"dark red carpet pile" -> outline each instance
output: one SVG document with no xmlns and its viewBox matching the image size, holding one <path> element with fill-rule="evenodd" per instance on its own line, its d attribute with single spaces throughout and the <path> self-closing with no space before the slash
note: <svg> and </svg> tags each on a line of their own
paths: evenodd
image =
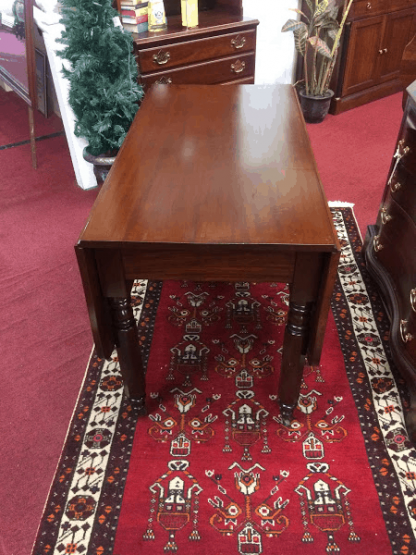
<svg viewBox="0 0 416 555">
<path fill-rule="evenodd" d="M 332 318 L 320 377 L 313 371 L 305 378 L 305 410 L 299 413 L 300 438 L 290 442 L 269 394 L 273 394 L 278 377 L 278 333 L 285 309 L 285 293 L 273 286 L 252 286 L 245 292 L 259 304 L 253 320 L 242 324 L 227 304 L 244 292 L 229 286 L 199 289 L 195 284 L 172 284 L 172 288 L 163 288 L 160 302 L 158 285 L 146 293 L 145 312 L 143 344 L 152 336 L 151 326 L 165 326 L 165 332 L 155 334 L 148 364 L 155 368 L 155 382 L 150 388 L 153 419 L 143 419 L 136 430 L 144 442 L 128 444 L 134 433 L 134 408 L 121 403 L 120 418 L 114 420 L 121 447 L 106 472 L 106 487 L 95 526 L 118 522 L 117 534 L 110 535 L 115 555 L 161 552 L 179 547 L 179 552 L 211 553 L 215 541 L 216 553 L 245 552 L 244 543 L 258 544 L 264 552 L 297 552 L 322 553 L 338 544 L 344 553 L 413 553 L 414 539 L 402 532 L 395 548 L 383 524 L 383 510 L 366 453 Z M 30 554 L 92 347 L 92 341 L 73 247 L 98 191 L 82 191 L 77 187 L 64 136 L 38 142 L 38 170 L 32 170 L 29 144 L 0 151 L 0 220 L 2 239 L 0 244 L 1 334 L 5 357 L 2 374 L 0 473 L 3 482 L 0 510 L 0 553 L 10 555 Z M 353 202 L 362 232 L 375 219 L 401 119 L 401 95 L 396 95 L 307 127 L 328 199 Z M 97 474 L 91 469 L 73 486 L 74 502 L 65 508 L 69 531 L 57 553 L 71 553 L 79 535 L 91 536 L 86 523 L 98 500 L 87 498 Z M 89 429 L 91 446 L 99 445 L 86 468 L 96 469 L 106 457 L 106 428 L 119 400 L 120 385 L 110 364 L 101 387 L 107 388 L 108 400 L 100 399 L 98 416 Z M 210 351 L 209 381 L 204 381 L 204 348 L 198 372 L 188 377 L 173 348 L 182 343 L 194 314 L 204 321 L 199 340 Z M 1 142 L 7 144 L 28 139 L 27 108 L 22 101 L 0 90 Z M 326 526 L 317 527 L 308 508 L 308 490 L 312 498 L 335 499 L 333 517 L 328 513 L 332 503 L 326 503 Z M 325 458 L 305 458 L 305 450 L 320 450 L 319 442 L 306 444 L 308 430 L 318 432 L 320 423 L 335 427 L 322 442 Z M 60 119 L 44 120 L 39 116 L 37 136 L 60 131 Z M 80 405 L 90 412 L 95 376 L 88 375 Z M 238 414 L 246 423 L 252 414 L 257 428 L 238 436 Z M 64 509 L 55 507 L 55 513 L 46 513 L 42 525 L 53 529 Z M 109 544 L 92 542 L 87 553 L 109 554 Z M 393 500 L 386 509 L 408 524 L 400 498 L 395 512 Z M 245 364 L 250 371 L 246 378 L 252 387 L 238 387 L 236 380 Z M 35 553 L 54 553 L 54 547 L 39 537 Z M 250 348 L 237 345 L 241 336 L 256 336 Z M 353 458 L 362 475 L 358 478 L 345 462 Z M 76 412 L 75 421 L 85 433 L 85 416 Z M 57 477 L 64 490 L 73 475 Z M 225 334 L 220 333 L 230 312 L 231 323 Z M 122 507 L 115 496 L 126 488 Z M 156 447 L 161 454 L 155 462 L 151 455 Z M 101 366 L 93 359 L 90 371 Z M 126 462 L 132 450 L 128 477 Z M 277 344 L 267 343 L 272 333 Z M 74 470 L 75 460 L 67 463 Z M 191 446 L 185 444 L 190 434 Z"/>
</svg>

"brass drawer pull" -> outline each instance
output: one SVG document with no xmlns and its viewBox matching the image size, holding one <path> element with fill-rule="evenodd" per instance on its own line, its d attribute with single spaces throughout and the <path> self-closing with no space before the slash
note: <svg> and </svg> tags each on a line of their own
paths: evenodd
<svg viewBox="0 0 416 555">
<path fill-rule="evenodd" d="M 400 322 L 400 332 L 402 340 L 405 343 L 407 343 L 413 340 L 414 338 L 412 334 L 408 332 L 406 332 L 406 326 L 408 322 L 407 320 L 402 319 Z"/>
<path fill-rule="evenodd" d="M 368 2 L 366 6 L 367 9 L 370 10 L 371 10 L 372 6 L 371 2 Z"/>
<path fill-rule="evenodd" d="M 383 50 L 381 49 L 378 51 L 380 55 L 383 54 Z"/>
<path fill-rule="evenodd" d="M 401 187 L 402 186 L 401 183 L 397 182 L 393 184 L 390 184 L 390 189 L 392 193 L 394 193 L 398 191 Z"/>
<path fill-rule="evenodd" d="M 395 160 L 394 166 L 389 179 L 387 183 L 390 187 L 393 192 L 399 188 L 401 184 L 396 184 L 396 189 L 392 190 L 392 181 L 398 165 L 400 161 L 405 155 L 409 153 L 410 149 L 408 146 L 404 146 L 404 139 L 401 139 L 397 145 L 396 151 L 393 157 Z M 378 51 L 381 53 L 384 51 Z M 387 49 L 384 50 L 387 52 Z"/>
<path fill-rule="evenodd" d="M 384 248 L 384 247 L 379 241 L 379 237 L 380 236 L 376 235 L 373 240 L 373 247 L 375 252 L 378 252 Z"/>
<path fill-rule="evenodd" d="M 153 61 L 158 65 L 163 65 L 167 63 L 170 59 L 170 56 L 171 58 L 170 52 L 160 50 L 158 53 L 153 55 Z"/>
<path fill-rule="evenodd" d="M 416 288 L 413 288 L 410 292 L 410 301 L 411 307 L 414 312 L 416 312 Z"/>
<path fill-rule="evenodd" d="M 393 219 L 391 215 L 387 213 L 387 208 L 383 207 L 381 210 L 381 215 L 380 213 L 382 223 L 385 224 Z"/>
<path fill-rule="evenodd" d="M 404 146 L 405 139 L 401 139 L 398 143 L 398 146 L 396 152 L 394 156 L 395 157 L 399 156 L 401 158 L 407 154 L 410 150 L 411 149 L 407 146 Z M 387 49 L 384 50 L 387 51 Z"/>
<path fill-rule="evenodd" d="M 231 46 L 236 49 L 240 49 L 243 48 L 246 42 L 246 38 L 244 36 L 242 37 L 239 35 L 231 40 Z"/>
<path fill-rule="evenodd" d="M 154 82 L 156 83 L 154 84 L 168 84 L 166 85 L 172 84 L 172 79 L 169 77 L 162 77 Z"/>
<path fill-rule="evenodd" d="M 246 65 L 245 62 L 240 62 L 242 61 L 238 60 L 233 64 L 231 64 L 231 72 L 238 74 L 244 71 Z"/>
</svg>

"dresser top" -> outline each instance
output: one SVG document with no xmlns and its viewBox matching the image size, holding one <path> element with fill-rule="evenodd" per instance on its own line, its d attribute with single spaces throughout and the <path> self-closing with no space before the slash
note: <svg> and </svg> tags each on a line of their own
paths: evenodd
<svg viewBox="0 0 416 555">
<path fill-rule="evenodd" d="M 91 212 L 89 220 L 80 238 L 80 246 L 128 245 L 132 243 L 203 244 L 281 244 L 283 248 L 328 251 L 336 249 L 337 242 L 325 196 L 319 178 L 308 136 L 295 91 L 291 85 L 263 86 L 246 85 L 224 86 L 175 86 L 157 85 L 148 92 Z"/>
</svg>

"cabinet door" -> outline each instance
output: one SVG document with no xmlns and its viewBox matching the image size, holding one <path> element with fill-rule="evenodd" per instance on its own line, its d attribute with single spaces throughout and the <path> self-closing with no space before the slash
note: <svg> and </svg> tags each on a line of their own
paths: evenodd
<svg viewBox="0 0 416 555">
<path fill-rule="evenodd" d="M 380 57 L 380 82 L 391 80 L 400 77 L 400 66 L 404 48 L 411 39 L 415 31 L 415 27 L 414 23 L 415 17 L 415 11 L 412 9 L 391 13 L 385 16 L 386 20 L 381 47 L 382 53 Z"/>
<path fill-rule="evenodd" d="M 342 96 L 346 96 L 365 89 L 377 84 L 378 78 L 379 62 L 381 58 L 380 52 L 384 18 L 386 16 L 375 16 L 363 20 L 352 22 L 345 75 L 342 92 Z"/>
</svg>

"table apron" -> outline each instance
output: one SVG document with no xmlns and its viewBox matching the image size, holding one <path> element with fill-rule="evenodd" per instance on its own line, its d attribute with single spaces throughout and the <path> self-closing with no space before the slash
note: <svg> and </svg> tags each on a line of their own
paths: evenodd
<svg viewBox="0 0 416 555">
<path fill-rule="evenodd" d="M 121 254 L 126 279 L 133 279 L 138 277 L 156 280 L 178 280 L 185 279 L 197 281 L 246 281 L 259 282 L 276 281 L 286 283 L 292 282 L 296 256 L 295 252 L 279 252 L 271 248 L 263 249 L 253 247 L 247 250 L 247 246 L 242 245 L 237 249 L 225 249 L 198 247 L 156 249 L 156 251 L 151 248 L 147 250 L 122 249 Z"/>
</svg>

